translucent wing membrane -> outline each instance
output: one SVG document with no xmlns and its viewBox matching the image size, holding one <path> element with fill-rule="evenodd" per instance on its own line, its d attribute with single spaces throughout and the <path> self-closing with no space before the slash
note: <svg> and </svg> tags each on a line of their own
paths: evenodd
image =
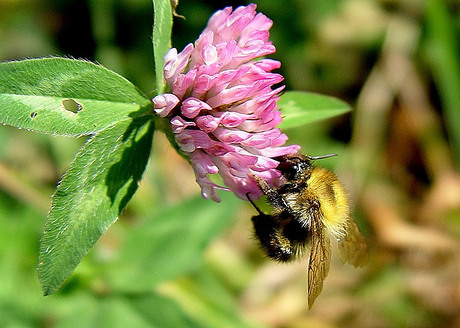
<svg viewBox="0 0 460 328">
<path fill-rule="evenodd" d="M 343 237 L 338 239 L 338 245 L 340 256 L 343 263 L 347 262 L 351 264 L 356 267 L 364 266 L 367 262 L 367 246 L 364 238 L 355 222 L 351 217 L 347 221 L 346 230 L 345 228 L 346 233 Z"/>
<path fill-rule="evenodd" d="M 323 283 L 330 269 L 331 250 L 329 237 L 324 233 L 323 226 L 318 216 L 312 221 L 311 228 L 311 250 L 308 271 L 308 302 L 309 308 L 311 308 L 315 300 L 320 293 L 323 287 Z"/>
</svg>

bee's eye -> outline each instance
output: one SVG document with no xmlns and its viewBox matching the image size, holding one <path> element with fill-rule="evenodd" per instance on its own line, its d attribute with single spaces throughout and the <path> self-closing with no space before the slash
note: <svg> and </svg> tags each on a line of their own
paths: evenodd
<svg viewBox="0 0 460 328">
<path fill-rule="evenodd" d="M 296 177 L 299 171 L 299 167 L 298 164 L 294 164 L 285 162 L 283 162 L 278 166 L 278 170 L 280 170 L 285 178 L 289 180 L 293 180 L 297 178 Z M 282 164 L 286 164 L 284 165 L 280 165 Z"/>
<path fill-rule="evenodd" d="M 288 165 L 278 166 L 278 169 L 282 172 L 283 176 L 289 180 L 294 180 L 298 179 L 299 175 L 300 174 L 307 170 L 310 165 L 309 163 L 303 162 L 299 162 L 295 163 L 282 163 Z"/>
</svg>

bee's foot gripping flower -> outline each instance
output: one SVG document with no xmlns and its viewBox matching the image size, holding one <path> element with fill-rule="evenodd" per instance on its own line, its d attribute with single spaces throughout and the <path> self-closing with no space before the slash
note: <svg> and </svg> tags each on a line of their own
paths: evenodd
<svg viewBox="0 0 460 328">
<path fill-rule="evenodd" d="M 203 197 L 220 201 L 216 189 L 232 190 L 238 197 L 245 199 L 248 192 L 253 200 L 263 195 L 252 175 L 257 175 L 272 186 L 278 186 L 283 183 L 280 172 L 276 169 L 279 163 L 273 158 L 298 153 L 299 145 L 283 146 L 288 138 L 275 127 L 283 120 L 277 106 L 278 94 L 284 87 L 271 88 L 283 80 L 282 76 L 271 71 L 280 67 L 280 62 L 273 60 L 259 58 L 275 52 L 275 48 L 268 38 L 272 21 L 262 14 L 255 11 L 256 5 L 252 4 L 233 10 L 229 7 L 217 12 L 210 18 L 208 25 L 194 44 L 188 44 L 180 54 L 174 47 L 165 56 L 164 76 L 172 92 L 156 96 L 153 100 L 155 112 L 161 117 L 168 117 L 177 143 L 193 165 L 197 181 L 201 187 Z M 220 186 L 210 180 L 209 175 L 218 173 L 222 178 L 223 182 L 227 187 Z"/>
</svg>

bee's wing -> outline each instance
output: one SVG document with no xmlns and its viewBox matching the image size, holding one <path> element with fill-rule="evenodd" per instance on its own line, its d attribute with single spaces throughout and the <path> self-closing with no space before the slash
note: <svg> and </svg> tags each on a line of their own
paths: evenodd
<svg viewBox="0 0 460 328">
<path fill-rule="evenodd" d="M 342 262 L 347 262 L 351 264 L 356 267 L 360 267 L 366 264 L 367 260 L 367 246 L 364 238 L 354 220 L 350 217 L 347 221 L 347 224 L 345 228 L 346 234 L 338 240 L 338 246 Z"/>
<path fill-rule="evenodd" d="M 308 271 L 308 302 L 309 308 L 311 308 L 315 300 L 320 293 L 323 287 L 323 283 L 329 271 L 331 255 L 331 250 L 329 237 L 325 235 L 323 225 L 319 218 L 319 213 L 316 214 L 311 221 L 311 250 Z"/>
</svg>

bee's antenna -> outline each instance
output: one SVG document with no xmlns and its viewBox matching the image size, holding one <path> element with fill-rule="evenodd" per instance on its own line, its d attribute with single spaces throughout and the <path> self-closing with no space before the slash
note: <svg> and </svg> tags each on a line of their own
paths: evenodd
<svg viewBox="0 0 460 328">
<path fill-rule="evenodd" d="M 318 156 L 306 156 L 307 158 L 308 159 L 312 161 L 316 160 L 321 159 L 337 156 L 337 154 L 333 153 L 330 154 Z"/>
<path fill-rule="evenodd" d="M 248 200 L 257 211 L 260 215 L 265 215 L 256 205 L 253 201 L 249 196 L 249 192 L 247 193 L 246 194 Z"/>
</svg>

